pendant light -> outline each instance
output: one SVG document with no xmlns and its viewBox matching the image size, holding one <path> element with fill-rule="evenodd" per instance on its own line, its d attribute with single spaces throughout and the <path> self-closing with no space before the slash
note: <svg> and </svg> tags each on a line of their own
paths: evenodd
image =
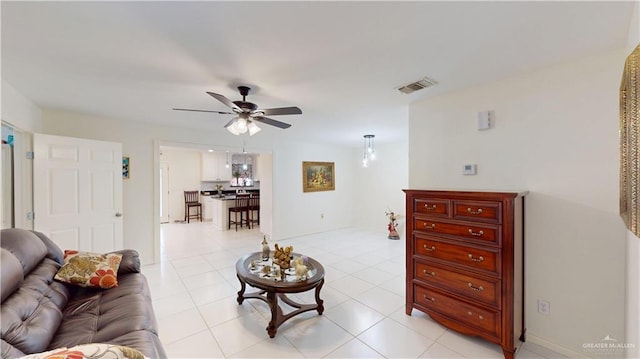
<svg viewBox="0 0 640 359">
<path fill-rule="evenodd" d="M 364 144 L 363 159 L 362 161 L 363 167 L 368 167 L 369 162 L 375 160 L 376 158 L 376 154 L 374 144 L 374 139 L 375 135 L 370 134 L 368 135 L 364 135 Z"/>
<path fill-rule="evenodd" d="M 243 170 L 247 170 L 248 168 L 248 166 L 246 162 L 246 151 L 245 146 L 246 142 L 247 141 L 243 142 L 243 147 L 242 151 L 243 155 L 243 161 L 242 168 Z"/>
</svg>

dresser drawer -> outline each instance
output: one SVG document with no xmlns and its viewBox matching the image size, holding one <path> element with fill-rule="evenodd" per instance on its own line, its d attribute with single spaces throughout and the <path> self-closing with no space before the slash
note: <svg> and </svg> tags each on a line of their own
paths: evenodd
<svg viewBox="0 0 640 359">
<path fill-rule="evenodd" d="M 431 310 L 435 311 L 459 322 L 464 325 L 474 327 L 494 337 L 500 336 L 500 316 L 499 311 L 488 310 L 448 296 L 441 293 L 435 290 L 428 289 L 419 285 L 414 285 L 414 301 L 418 304 Z"/>
<path fill-rule="evenodd" d="M 416 279 L 433 285 L 465 296 L 499 308 L 500 306 L 500 295 L 501 281 L 498 279 L 483 279 L 444 268 L 438 266 L 419 262 L 415 262 L 414 269 L 414 275 Z"/>
<path fill-rule="evenodd" d="M 427 257 L 434 258 L 461 265 L 470 269 L 483 270 L 500 276 L 500 268 L 498 264 L 500 261 L 500 254 L 499 249 L 489 248 L 479 248 L 458 244 L 453 244 L 431 239 L 416 237 L 415 242 L 416 246 L 415 250 L 416 254 Z"/>
<path fill-rule="evenodd" d="M 450 218 L 450 201 L 442 199 L 428 199 L 418 198 L 414 200 L 414 212 L 423 214 L 427 216 L 439 218 Z"/>
<path fill-rule="evenodd" d="M 475 221 L 491 223 L 501 223 L 502 213 L 502 202 L 474 201 L 463 201 L 453 200 L 453 218 L 455 219 Z"/>
<path fill-rule="evenodd" d="M 489 242 L 493 244 L 500 245 L 500 226 L 485 225 L 473 223 L 458 224 L 441 222 L 430 220 L 415 218 L 414 221 L 414 230 L 429 233 L 442 234 L 456 236 L 484 242 Z"/>
</svg>

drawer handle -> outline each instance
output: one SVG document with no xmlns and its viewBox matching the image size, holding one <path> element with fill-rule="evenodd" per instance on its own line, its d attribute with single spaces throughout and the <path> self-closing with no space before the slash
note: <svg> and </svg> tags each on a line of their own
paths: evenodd
<svg viewBox="0 0 640 359">
<path fill-rule="evenodd" d="M 435 251 L 436 247 L 434 246 L 430 246 L 429 248 L 426 244 L 422 246 L 424 247 L 423 248 L 428 251 Z"/>
<path fill-rule="evenodd" d="M 478 209 L 474 211 L 472 208 L 468 207 L 467 210 L 468 213 L 471 214 L 475 215 L 479 215 L 483 213 L 483 209 L 481 208 Z"/>
<path fill-rule="evenodd" d="M 479 287 L 474 286 L 470 281 L 468 284 L 468 287 L 474 291 L 478 291 L 477 292 L 484 290 L 483 286 L 477 286 Z"/>
<path fill-rule="evenodd" d="M 436 226 L 436 224 L 434 223 L 428 224 L 430 223 L 424 222 L 423 226 L 426 228 L 434 229 Z"/>
<path fill-rule="evenodd" d="M 484 233 L 481 229 L 479 232 L 475 232 L 471 229 L 468 229 L 468 231 L 470 235 L 479 237 L 483 236 Z"/>
<path fill-rule="evenodd" d="M 427 276 L 434 277 L 436 276 L 435 272 L 431 271 L 433 272 L 429 272 L 425 269 L 424 271 L 423 269 L 423 274 Z"/>
<path fill-rule="evenodd" d="M 426 295 L 423 295 L 423 298 L 428 301 L 432 303 L 436 301 L 435 298 L 431 297 L 427 297 Z"/>
<path fill-rule="evenodd" d="M 482 256 L 477 257 L 477 258 L 472 255 L 473 254 L 468 254 L 468 258 L 475 262 L 480 262 L 484 261 L 484 257 Z"/>
<path fill-rule="evenodd" d="M 478 315 L 478 319 L 481 320 L 485 319 L 484 318 L 482 315 Z M 474 314 L 470 311 L 468 311 L 468 315 L 473 316 Z"/>
<path fill-rule="evenodd" d="M 436 210 L 437 207 L 436 204 L 428 205 L 430 204 L 425 204 L 424 206 L 426 210 Z"/>
</svg>

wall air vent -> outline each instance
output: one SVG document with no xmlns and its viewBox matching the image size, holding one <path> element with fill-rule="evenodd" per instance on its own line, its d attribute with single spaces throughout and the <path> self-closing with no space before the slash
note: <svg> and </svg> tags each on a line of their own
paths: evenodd
<svg viewBox="0 0 640 359">
<path fill-rule="evenodd" d="M 399 91 L 405 94 L 409 94 L 422 89 L 436 85 L 438 82 L 434 80 L 427 77 L 424 77 L 424 78 L 418 81 L 402 86 L 398 88 Z"/>
</svg>

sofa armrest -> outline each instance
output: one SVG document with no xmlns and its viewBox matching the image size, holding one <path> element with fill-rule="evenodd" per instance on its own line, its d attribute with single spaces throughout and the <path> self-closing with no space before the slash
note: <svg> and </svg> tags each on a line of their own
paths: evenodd
<svg viewBox="0 0 640 359">
<path fill-rule="evenodd" d="M 118 271 L 118 275 L 130 273 L 140 273 L 140 261 L 139 254 L 136 250 L 130 249 L 126 249 L 122 250 L 114 251 L 108 253 L 114 253 L 122 255 L 122 259 Z"/>
</svg>

